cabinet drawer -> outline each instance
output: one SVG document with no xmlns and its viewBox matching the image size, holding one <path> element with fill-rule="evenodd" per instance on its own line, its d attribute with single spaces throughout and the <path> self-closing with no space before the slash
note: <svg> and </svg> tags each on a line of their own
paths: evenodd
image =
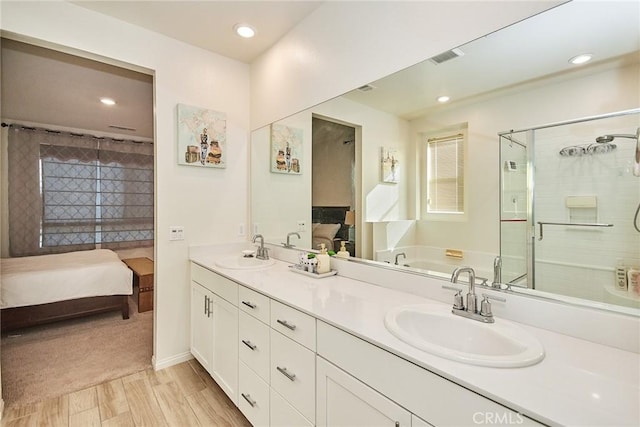
<svg viewBox="0 0 640 427">
<path fill-rule="evenodd" d="M 203 286 L 232 304 L 237 307 L 238 299 L 238 285 L 234 282 L 206 269 L 194 263 L 191 263 L 191 279 Z"/>
<path fill-rule="evenodd" d="M 270 427 L 313 427 L 313 424 L 303 416 L 295 409 L 278 393 L 271 388 L 270 395 L 271 400 L 270 411 Z"/>
<path fill-rule="evenodd" d="M 269 311 L 269 298 L 266 296 L 243 286 L 239 286 L 239 294 L 238 307 L 264 323 L 269 324 L 270 320 Z"/>
<path fill-rule="evenodd" d="M 276 301 L 271 300 L 271 327 L 304 346 L 313 351 L 316 349 L 316 323 L 315 318 Z"/>
<path fill-rule="evenodd" d="M 240 410 L 246 417 L 250 421 L 253 426 L 268 426 L 270 417 L 270 405 L 269 388 L 268 384 L 263 381 L 248 367 L 242 362 L 239 363 L 239 389 L 240 395 L 238 401 L 238 406 Z"/>
<path fill-rule="evenodd" d="M 272 329 L 271 334 L 271 387 L 280 394 L 307 419 L 315 423 L 315 353 L 277 332 Z"/>
<path fill-rule="evenodd" d="M 263 380 L 269 383 L 269 376 L 270 370 L 269 366 L 270 336 L 270 328 L 256 319 L 241 311 L 239 313 L 239 358 L 258 374 Z"/>
</svg>

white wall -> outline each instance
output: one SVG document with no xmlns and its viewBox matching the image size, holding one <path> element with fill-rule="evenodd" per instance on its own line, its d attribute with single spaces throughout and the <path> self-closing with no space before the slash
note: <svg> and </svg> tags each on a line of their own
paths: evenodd
<svg viewBox="0 0 640 427">
<path fill-rule="evenodd" d="M 255 129 L 300 111 L 400 70 L 452 48 L 465 43 L 564 2 L 560 1 L 513 1 L 509 0 L 487 1 L 427 1 L 327 2 L 323 4 L 268 51 L 251 64 L 251 128 Z"/>
<path fill-rule="evenodd" d="M 65 2 L 10 2 L 2 1 L 2 29 L 10 33 L 86 52 L 90 57 L 101 56 L 155 71 L 156 247 L 155 329 L 154 352 L 156 366 L 162 367 L 189 357 L 189 274 L 188 245 L 244 240 L 236 234 L 240 224 L 247 225 L 247 144 L 249 124 L 249 67 L 245 64 L 214 54 Z M 203 169 L 177 165 L 176 130 L 176 106 L 178 102 L 226 112 L 227 116 L 228 164 L 226 169 Z M 168 242 L 168 231 L 170 225 L 184 225 L 186 234 L 186 241 Z"/>
</svg>

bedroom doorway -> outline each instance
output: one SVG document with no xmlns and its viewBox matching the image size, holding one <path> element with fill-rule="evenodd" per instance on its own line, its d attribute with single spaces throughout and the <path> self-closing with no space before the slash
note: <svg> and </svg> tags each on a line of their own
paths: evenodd
<svg viewBox="0 0 640 427">
<path fill-rule="evenodd" d="M 0 45 L 2 53 L 2 153 L 8 153 L 10 145 L 18 140 L 11 133 L 28 134 L 33 148 L 30 153 L 2 155 L 1 173 L 2 189 L 0 247 L 2 258 L 28 257 L 52 253 L 69 253 L 101 249 L 113 254 L 115 261 L 134 258 L 154 259 L 155 190 L 154 99 L 154 77 L 152 71 L 116 61 L 92 58 L 64 47 L 46 48 L 39 44 L 3 38 Z M 141 296 L 138 292 L 129 298 L 129 320 L 123 320 L 120 312 L 111 312 L 2 333 L 0 357 L 2 390 L 5 405 L 47 397 L 47 388 L 55 395 L 84 388 L 88 383 L 117 377 L 152 366 L 155 312 L 146 298 L 146 308 L 138 305 Z M 28 176 L 36 185 L 17 185 L 25 191 L 18 196 L 11 196 L 12 179 L 19 175 Z M 24 200 L 23 215 L 15 214 L 16 202 L 12 198 Z"/>
<path fill-rule="evenodd" d="M 312 119 L 312 224 L 323 224 L 314 228 L 313 239 L 315 243 L 321 242 L 326 244 L 328 248 L 337 252 L 340 248 L 341 242 L 345 242 L 345 247 L 353 257 L 359 252 L 356 242 L 358 241 L 358 230 L 356 220 L 358 186 L 356 153 L 357 149 L 356 130 L 354 126 L 323 117 L 315 116 Z"/>
</svg>

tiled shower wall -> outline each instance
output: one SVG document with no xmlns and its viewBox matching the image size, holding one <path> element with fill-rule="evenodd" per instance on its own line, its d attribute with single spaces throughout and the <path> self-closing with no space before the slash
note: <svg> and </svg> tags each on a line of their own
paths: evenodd
<svg viewBox="0 0 640 427">
<path fill-rule="evenodd" d="M 633 228 L 633 217 L 640 200 L 640 177 L 633 176 L 632 171 L 636 140 L 628 138 L 617 138 L 612 142 L 617 148 L 607 153 L 568 157 L 558 154 L 561 149 L 568 146 L 587 146 L 595 142 L 596 137 L 608 134 L 635 134 L 640 122 L 640 117 L 636 114 L 538 130 L 535 133 L 535 193 L 534 222 L 579 222 L 571 219 L 566 197 L 575 196 L 596 196 L 595 220 L 599 223 L 611 223 L 614 227 L 545 226 L 543 240 L 535 240 L 535 275 L 536 289 L 599 301 L 619 303 L 625 305 L 637 305 L 638 301 L 625 295 L 612 292 L 614 281 L 614 269 L 619 259 L 627 266 L 640 266 L 640 234 Z M 536 226 L 536 236 L 539 237 L 539 230 Z"/>
</svg>

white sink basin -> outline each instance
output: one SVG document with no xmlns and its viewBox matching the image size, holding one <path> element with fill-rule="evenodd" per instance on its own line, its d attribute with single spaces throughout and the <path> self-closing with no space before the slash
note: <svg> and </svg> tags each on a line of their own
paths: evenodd
<svg viewBox="0 0 640 427">
<path fill-rule="evenodd" d="M 275 259 L 261 260 L 254 257 L 245 257 L 238 255 L 234 256 L 223 258 L 215 262 L 218 267 L 232 269 L 258 269 L 265 268 L 271 266 L 275 263 Z"/>
<path fill-rule="evenodd" d="M 385 325 L 392 334 L 409 345 L 427 352 L 449 359 L 469 364 L 482 366 L 510 368 L 533 365 L 544 358 L 544 349 L 538 340 L 524 329 L 513 323 L 499 318 L 492 324 L 487 324 L 474 320 L 454 315 L 451 311 L 440 306 L 427 304 L 401 307 L 390 310 L 385 317 Z"/>
</svg>

